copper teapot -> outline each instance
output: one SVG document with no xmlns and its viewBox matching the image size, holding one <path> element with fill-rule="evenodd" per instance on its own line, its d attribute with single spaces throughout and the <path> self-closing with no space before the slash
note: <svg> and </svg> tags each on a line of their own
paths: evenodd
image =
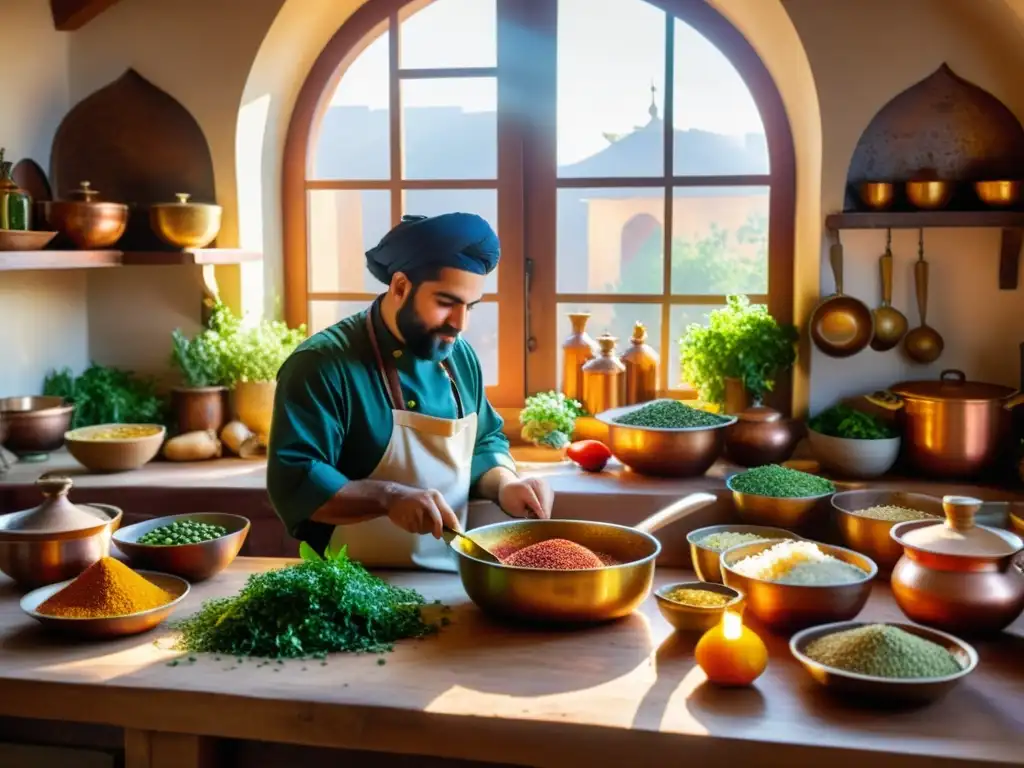
<svg viewBox="0 0 1024 768">
<path fill-rule="evenodd" d="M 734 463 L 743 466 L 755 466 L 780 463 L 789 459 L 803 435 L 802 423 L 789 419 L 784 419 L 778 411 L 755 401 L 753 405 L 737 414 L 737 422 L 725 429 L 725 456 Z"/>
<path fill-rule="evenodd" d="M 1024 611 L 1024 565 L 1017 559 L 1024 548 L 1024 541 L 1012 532 L 975 524 L 975 515 L 983 507 L 980 500 L 962 496 L 945 496 L 942 501 L 946 521 L 917 520 L 900 523 L 891 528 L 889 535 L 905 549 L 892 573 L 891 585 L 895 601 L 903 612 L 914 622 L 956 634 L 983 634 L 999 632 L 1015 621 Z"/>
</svg>

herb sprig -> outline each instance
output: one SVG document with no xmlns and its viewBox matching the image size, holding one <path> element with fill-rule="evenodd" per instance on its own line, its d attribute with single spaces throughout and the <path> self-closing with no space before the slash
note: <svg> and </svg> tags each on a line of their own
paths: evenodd
<svg viewBox="0 0 1024 768">
<path fill-rule="evenodd" d="M 526 399 L 525 406 L 520 413 L 519 420 L 522 427 L 521 437 L 528 442 L 557 449 L 561 449 L 570 443 L 576 419 L 585 414 L 585 410 L 579 402 L 568 398 L 562 393 L 553 391 L 534 394 Z"/>
<path fill-rule="evenodd" d="M 889 439 L 897 436 L 897 432 L 880 419 L 873 415 L 844 404 L 839 404 L 823 411 L 809 421 L 808 425 L 810 429 L 824 435 L 842 438 L 871 440 L 876 439 Z"/>
<path fill-rule="evenodd" d="M 42 395 L 62 397 L 75 405 L 71 425 L 72 429 L 100 424 L 117 423 L 145 423 L 166 424 L 168 420 L 168 409 L 166 401 L 158 395 L 154 380 L 137 376 L 131 372 L 117 368 L 92 364 L 77 378 L 69 367 L 50 371 L 43 380 Z"/>
</svg>

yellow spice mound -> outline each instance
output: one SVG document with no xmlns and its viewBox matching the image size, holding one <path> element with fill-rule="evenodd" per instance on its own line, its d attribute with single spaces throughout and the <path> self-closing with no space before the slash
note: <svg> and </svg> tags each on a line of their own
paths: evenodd
<svg viewBox="0 0 1024 768">
<path fill-rule="evenodd" d="M 105 557 L 85 570 L 72 582 L 39 605 L 36 612 L 46 615 L 69 618 L 93 618 L 123 616 L 157 608 L 172 601 L 174 596 L 146 579 L 121 562 L 111 557 Z"/>
</svg>

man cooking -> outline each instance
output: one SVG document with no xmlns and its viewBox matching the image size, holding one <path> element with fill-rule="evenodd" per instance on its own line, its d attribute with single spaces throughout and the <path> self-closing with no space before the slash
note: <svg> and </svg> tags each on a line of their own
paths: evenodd
<svg viewBox="0 0 1024 768">
<path fill-rule="evenodd" d="M 518 478 L 500 417 L 486 399 L 480 360 L 462 336 L 470 312 L 482 298 L 485 277 L 498 265 L 500 250 L 497 235 L 483 218 L 469 213 L 450 213 L 434 217 L 406 216 L 365 256 L 370 273 L 389 287 L 368 309 L 344 319 L 304 341 L 279 370 L 268 452 L 267 484 L 272 504 L 292 535 L 321 551 L 346 545 L 350 556 L 368 566 L 455 570 L 454 560 L 441 536 L 443 527 L 463 530 L 470 495 L 492 500 L 513 516 L 549 518 L 554 494 L 543 480 Z"/>
</svg>

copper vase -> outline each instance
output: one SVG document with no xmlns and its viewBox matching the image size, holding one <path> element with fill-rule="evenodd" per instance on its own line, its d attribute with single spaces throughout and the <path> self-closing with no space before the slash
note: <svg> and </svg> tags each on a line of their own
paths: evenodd
<svg viewBox="0 0 1024 768">
<path fill-rule="evenodd" d="M 615 355 L 616 338 L 606 334 L 599 338 L 600 355 L 586 363 L 582 368 L 583 380 L 582 391 L 583 405 L 590 414 L 596 415 L 602 412 L 622 405 L 625 391 L 625 366 Z"/>
<path fill-rule="evenodd" d="M 768 464 L 778 464 L 790 458 L 802 433 L 797 422 L 783 418 L 781 413 L 758 402 L 737 414 L 737 423 L 726 427 L 725 448 L 726 457 L 731 461 L 742 466 L 752 467 Z"/>
<path fill-rule="evenodd" d="M 581 401 L 583 396 L 583 378 L 582 369 L 585 364 L 597 356 L 599 349 L 598 345 L 586 331 L 586 325 L 590 317 L 590 313 L 569 313 L 568 317 L 572 325 L 572 333 L 565 340 L 562 345 L 564 355 L 563 364 L 562 389 L 567 398 Z"/>
<path fill-rule="evenodd" d="M 642 322 L 636 322 L 628 350 L 620 357 L 625 369 L 625 383 L 624 404 L 629 405 L 651 401 L 657 397 L 659 357 L 652 347 L 646 343 L 647 331 Z"/>
<path fill-rule="evenodd" d="M 217 435 L 226 422 L 227 408 L 227 389 L 223 386 L 179 388 L 173 390 L 173 402 L 178 432 L 182 434 L 194 431 L 212 431 Z"/>
</svg>

